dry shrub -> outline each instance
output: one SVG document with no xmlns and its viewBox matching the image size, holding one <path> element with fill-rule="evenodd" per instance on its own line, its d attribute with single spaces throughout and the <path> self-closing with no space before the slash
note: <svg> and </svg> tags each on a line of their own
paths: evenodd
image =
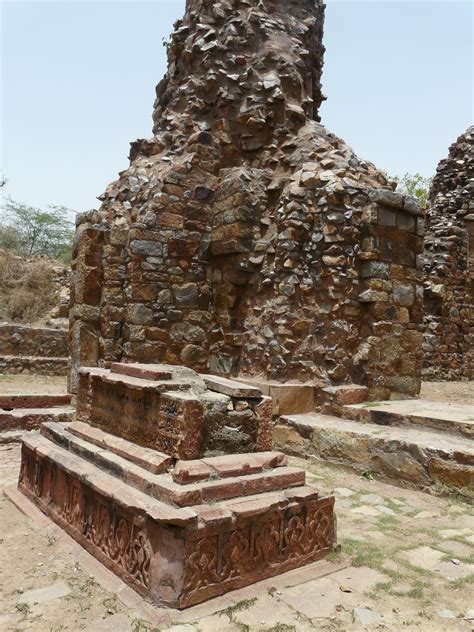
<svg viewBox="0 0 474 632">
<path fill-rule="evenodd" d="M 0 252 L 0 319 L 10 321 L 24 323 L 35 323 L 48 314 L 54 306 L 56 302 L 55 276 L 51 262 L 46 259 L 25 260 L 8 252 Z"/>
</svg>

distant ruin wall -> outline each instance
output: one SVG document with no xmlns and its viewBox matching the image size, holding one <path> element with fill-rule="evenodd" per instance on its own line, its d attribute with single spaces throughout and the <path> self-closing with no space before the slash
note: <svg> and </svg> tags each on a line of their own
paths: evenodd
<svg viewBox="0 0 474 632">
<path fill-rule="evenodd" d="M 470 127 L 451 147 L 448 158 L 440 162 L 431 190 L 427 218 L 425 249 L 425 268 L 426 278 L 424 295 L 425 325 L 423 377 L 428 380 L 447 380 L 474 379 L 474 127 Z"/>
<path fill-rule="evenodd" d="M 370 163 L 359 159 L 344 142 L 329 132 L 319 122 L 323 54 L 323 4 L 320 0 L 204 2 L 189 1 L 184 19 L 178 22 L 168 48 L 169 71 L 157 87 L 153 138 L 132 143 L 130 167 L 101 195 L 102 208 L 79 215 L 74 253 L 71 322 L 72 371 L 70 388 L 75 389 L 80 365 L 103 365 L 119 360 L 183 364 L 200 372 L 341 384 L 351 382 L 368 385 L 370 398 L 383 399 L 395 393 L 415 395 L 419 392 L 422 355 L 422 260 L 424 220 L 414 200 L 394 193 L 384 175 Z"/>
<path fill-rule="evenodd" d="M 59 329 L 0 323 L 0 374 L 27 374 L 50 375 L 67 375 L 69 366 L 69 346 L 68 331 L 64 329 Z"/>
</svg>

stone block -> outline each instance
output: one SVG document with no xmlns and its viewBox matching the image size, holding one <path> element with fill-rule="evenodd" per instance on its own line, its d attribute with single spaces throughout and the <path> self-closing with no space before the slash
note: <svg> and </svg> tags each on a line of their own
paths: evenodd
<svg viewBox="0 0 474 632">
<path fill-rule="evenodd" d="M 164 392 L 164 388 L 172 388 L 165 379 L 160 388 L 160 382 L 131 377 L 102 370 L 91 370 L 81 374 L 77 398 L 77 413 L 79 421 L 87 421 L 96 427 L 142 446 L 159 450 L 171 456 L 190 459 L 199 457 L 204 419 L 203 406 L 199 399 L 187 392 Z"/>
<path fill-rule="evenodd" d="M 260 399 L 262 396 L 262 391 L 257 387 L 247 386 L 245 383 L 217 376 L 203 374 L 202 377 L 208 389 L 220 393 L 237 398 L 256 398 Z"/>
<path fill-rule="evenodd" d="M 269 394 L 273 401 L 273 413 L 278 415 L 287 414 L 298 414 L 308 412 L 314 410 L 314 385 L 298 384 L 279 384 L 269 383 Z"/>
<path fill-rule="evenodd" d="M 395 212 L 382 207 L 379 208 L 378 219 L 379 223 L 386 226 L 396 226 L 397 215 Z"/>
<path fill-rule="evenodd" d="M 362 263 L 361 270 L 362 278 L 372 278 L 389 279 L 389 267 L 387 263 L 376 261 L 367 261 Z"/>
<path fill-rule="evenodd" d="M 323 388 L 322 391 L 329 399 L 333 400 L 335 404 L 342 406 L 362 403 L 367 399 L 368 393 L 368 389 L 367 387 L 355 384 L 349 384 L 345 385 L 342 385 Z"/>
<path fill-rule="evenodd" d="M 174 485 L 176 496 L 160 500 L 135 489 L 114 474 L 101 471 L 98 465 L 88 461 L 86 452 L 79 456 L 37 434 L 25 440 L 22 449 L 22 462 L 19 489 L 102 563 L 156 605 L 184 608 L 229 591 L 310 563 L 324 557 L 335 545 L 334 516 L 334 497 L 320 498 L 315 490 L 304 486 L 304 471 L 282 465 L 282 455 L 260 455 L 260 463 L 279 467 L 257 474 L 230 478 L 201 484 L 197 487 L 212 504 L 194 502 L 191 508 L 173 506 L 174 501 L 186 493 L 191 502 L 192 497 L 186 490 L 194 485 Z M 230 498 L 239 494 L 245 488 L 250 496 Z M 219 505 L 221 497 L 229 499 Z"/>
<path fill-rule="evenodd" d="M 305 444 L 305 440 L 298 431 L 294 428 L 278 424 L 273 427 L 273 441 L 275 448 L 291 452 Z"/>
<path fill-rule="evenodd" d="M 370 460 L 371 468 L 372 469 L 395 479 L 399 478 L 420 484 L 427 480 L 426 472 L 425 468 L 408 450 L 404 451 L 401 446 L 399 450 L 392 452 L 385 447 L 379 451 L 374 447 Z"/>
<path fill-rule="evenodd" d="M 319 430 L 314 429 L 313 434 L 312 441 L 317 453 L 324 458 L 328 458 L 359 465 L 364 465 L 369 463 L 369 437 L 341 432 L 337 430 Z"/>
<path fill-rule="evenodd" d="M 463 465 L 447 460 L 432 458 L 428 464 L 428 472 L 430 476 L 435 481 L 446 487 L 451 488 L 468 490 L 472 495 L 474 492 L 474 467 L 467 465 Z"/>
</svg>

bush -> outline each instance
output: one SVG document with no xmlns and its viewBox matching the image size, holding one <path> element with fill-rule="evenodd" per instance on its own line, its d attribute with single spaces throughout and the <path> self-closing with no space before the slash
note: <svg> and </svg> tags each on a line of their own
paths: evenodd
<svg viewBox="0 0 474 632">
<path fill-rule="evenodd" d="M 8 198 L 3 204 L 3 211 L 0 223 L 0 248 L 8 249 L 23 256 L 45 255 L 67 261 L 70 256 L 71 246 L 74 232 L 72 223 L 68 217 L 69 210 L 60 206 L 49 206 L 48 211 L 26 205 Z"/>
<path fill-rule="evenodd" d="M 46 316 L 54 307 L 57 301 L 56 295 L 55 274 L 51 261 L 44 259 L 35 259 L 31 261 L 24 260 L 8 251 L 0 252 L 0 319 L 16 322 L 33 323 Z"/>
<path fill-rule="evenodd" d="M 404 176 L 392 178 L 397 184 L 397 191 L 411 196 L 417 199 L 422 209 L 427 207 L 429 200 L 429 192 L 434 178 L 424 178 L 420 173 L 413 174 L 405 173 Z"/>
</svg>

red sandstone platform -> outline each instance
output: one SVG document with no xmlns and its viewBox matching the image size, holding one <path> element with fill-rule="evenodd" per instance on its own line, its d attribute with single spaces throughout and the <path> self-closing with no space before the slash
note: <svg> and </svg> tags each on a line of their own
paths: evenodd
<svg viewBox="0 0 474 632">
<path fill-rule="evenodd" d="M 290 467 L 284 454 L 265 450 L 225 455 L 226 440 L 230 451 L 253 440 L 253 449 L 259 447 L 258 438 L 271 418 L 255 415 L 255 406 L 272 404 L 256 392 L 234 392 L 229 384 L 216 383 L 216 389 L 229 391 L 230 395 L 210 391 L 196 373 L 150 365 L 140 374 L 140 367 L 83 371 L 83 387 L 78 390 L 78 406 L 83 420 L 86 410 L 91 424 L 80 420 L 65 424 L 49 422 L 42 425 L 41 434 L 29 435 L 23 441 L 19 489 L 100 561 L 155 604 L 184 608 L 255 582 L 319 560 L 335 547 L 334 497 L 321 498 L 313 487 L 305 486 L 305 471 Z M 187 446 L 189 426 L 199 431 L 199 439 L 191 438 L 197 458 L 183 461 L 177 454 Z M 178 406 L 163 410 L 162 404 L 177 396 L 193 402 L 194 418 Z M 229 439 L 224 431 L 217 451 L 208 434 L 231 428 Z M 163 436 L 180 437 L 164 448 Z M 130 441 L 128 435 L 140 437 L 140 428 L 146 429 L 141 441 Z M 114 408 L 107 408 L 107 398 L 114 401 Z M 96 381 L 100 390 L 100 399 L 94 391 Z M 246 412 L 233 418 L 230 412 Z M 145 415 L 136 414 L 148 406 Z"/>
</svg>

